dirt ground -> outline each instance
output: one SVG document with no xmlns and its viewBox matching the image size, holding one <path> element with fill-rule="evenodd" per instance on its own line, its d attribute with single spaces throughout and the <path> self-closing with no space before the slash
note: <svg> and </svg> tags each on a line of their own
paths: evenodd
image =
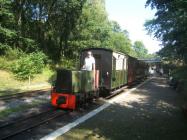
<svg viewBox="0 0 187 140">
<path fill-rule="evenodd" d="M 155 77 L 141 87 L 134 91 L 128 96 L 121 101 L 113 104 L 106 109 L 77 127 L 73 128 L 72 130 L 57 138 L 59 140 L 83 140 L 81 139 L 90 140 L 152 140 L 187 140 L 187 117 L 182 113 L 181 108 L 185 103 L 184 98 L 179 94 L 172 90 L 167 84 L 166 79 L 157 77 Z"/>
</svg>

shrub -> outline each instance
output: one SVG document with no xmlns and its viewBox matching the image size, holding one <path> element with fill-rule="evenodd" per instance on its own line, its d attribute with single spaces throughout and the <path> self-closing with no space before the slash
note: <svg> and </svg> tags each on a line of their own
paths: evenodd
<svg viewBox="0 0 187 140">
<path fill-rule="evenodd" d="M 23 51 L 20 50 L 15 48 L 14 49 L 12 48 L 7 48 L 5 52 L 4 51 L 4 55 L 0 56 L 0 69 L 7 70 L 9 71 L 11 67 L 12 64 L 18 59 L 22 56 L 24 55 Z"/>
<path fill-rule="evenodd" d="M 46 58 L 45 54 L 41 52 L 36 52 L 38 53 L 29 53 L 31 54 L 24 55 L 17 60 L 16 62 L 11 65 L 11 70 L 17 79 L 21 80 L 25 80 L 29 78 L 33 78 L 35 74 L 41 73 L 45 65 L 45 63 L 44 63 L 46 59 Z"/>
<path fill-rule="evenodd" d="M 171 75 L 172 75 L 174 79 L 178 82 L 177 89 L 178 91 L 186 94 L 187 92 L 187 66 L 182 66 L 184 67 L 180 67 L 172 71 Z"/>
<path fill-rule="evenodd" d="M 9 70 L 9 68 L 11 64 L 12 63 L 5 58 L 6 57 L 1 56 L 0 59 L 0 69 L 5 70 Z"/>
<path fill-rule="evenodd" d="M 11 60 L 19 59 L 20 57 L 24 55 L 24 52 L 19 49 L 15 48 L 8 48 L 5 53 L 5 55 L 6 59 L 10 61 Z"/>
<path fill-rule="evenodd" d="M 71 59 L 63 57 L 57 67 L 59 67 L 67 69 L 78 69 L 79 64 L 78 63 L 76 59 Z"/>
<path fill-rule="evenodd" d="M 172 71 L 172 73 L 171 73 L 174 78 L 179 79 L 185 79 L 183 80 L 187 79 L 187 66 L 182 66 L 184 67 L 180 67 Z"/>
</svg>

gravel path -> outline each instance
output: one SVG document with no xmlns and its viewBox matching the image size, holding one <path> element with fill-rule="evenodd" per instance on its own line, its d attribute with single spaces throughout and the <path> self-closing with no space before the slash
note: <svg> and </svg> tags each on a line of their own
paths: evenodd
<svg viewBox="0 0 187 140">
<path fill-rule="evenodd" d="M 167 85 L 166 80 L 167 79 L 156 77 L 141 87 L 134 91 L 127 97 L 123 101 L 113 104 L 109 107 L 94 117 L 77 127 L 66 133 L 62 136 L 57 138 L 60 140 L 72 140 L 70 139 L 77 140 L 81 139 L 90 140 L 102 140 L 106 139 L 111 140 L 187 140 L 187 119 L 182 112 L 181 108 L 185 103 L 184 99 Z"/>
</svg>

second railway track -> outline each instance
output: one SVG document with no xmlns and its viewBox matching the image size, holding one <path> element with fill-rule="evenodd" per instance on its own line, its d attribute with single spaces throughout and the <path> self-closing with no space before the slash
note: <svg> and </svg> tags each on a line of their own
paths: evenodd
<svg viewBox="0 0 187 140">
<path fill-rule="evenodd" d="M 18 93 L 6 95 L 0 96 L 0 100 L 5 101 L 18 98 L 27 97 L 35 96 L 45 94 L 45 92 L 49 91 L 50 89 L 51 88 L 47 88 L 42 90 L 29 91 L 21 93 Z"/>
<path fill-rule="evenodd" d="M 0 126 L 0 139 L 2 140 L 7 139 L 19 134 L 36 127 L 46 123 L 49 121 L 54 119 L 60 116 L 64 115 L 69 111 L 64 111 L 56 109 L 49 109 L 49 110 L 42 112 L 36 115 L 31 116 L 14 122 L 3 125 Z"/>
</svg>

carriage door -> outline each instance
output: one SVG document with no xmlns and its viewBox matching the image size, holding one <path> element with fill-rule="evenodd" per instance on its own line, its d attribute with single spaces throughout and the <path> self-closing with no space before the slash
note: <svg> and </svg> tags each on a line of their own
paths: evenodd
<svg viewBox="0 0 187 140">
<path fill-rule="evenodd" d="M 93 54 L 93 56 L 95 59 L 95 66 L 96 68 L 95 69 L 100 71 L 100 73 L 102 68 L 100 67 L 102 67 L 101 62 L 101 55 L 97 54 Z"/>
<path fill-rule="evenodd" d="M 93 54 L 93 56 L 95 59 L 95 69 L 98 70 L 99 70 L 99 78 L 98 82 L 100 82 L 98 84 L 102 83 L 101 82 L 102 66 L 101 61 L 102 63 L 101 59 L 101 55 L 99 54 Z"/>
<path fill-rule="evenodd" d="M 128 71 L 128 67 L 127 62 L 128 64 L 127 57 L 125 55 L 123 62 L 123 75 L 124 79 L 123 84 L 127 84 L 127 79 Z"/>
</svg>

